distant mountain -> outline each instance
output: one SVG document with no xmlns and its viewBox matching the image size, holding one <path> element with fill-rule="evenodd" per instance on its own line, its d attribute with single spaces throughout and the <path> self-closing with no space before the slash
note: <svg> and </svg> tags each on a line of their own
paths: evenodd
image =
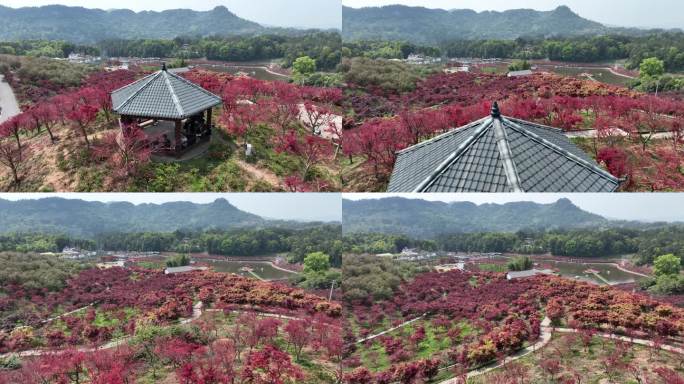
<svg viewBox="0 0 684 384">
<path fill-rule="evenodd" d="M 137 13 L 130 10 L 104 10 L 56 5 L 37 7 L 12 8 L 0 6 L 0 40 L 9 41 L 31 39 L 65 40 L 76 43 L 93 43 L 106 39 L 118 38 L 129 39 L 155 38 L 164 39 L 172 39 L 179 36 L 233 35 L 254 33 L 266 30 L 261 25 L 238 17 L 223 6 L 219 6 L 209 11 L 195 11 L 187 9 L 176 9 L 159 12 L 147 11 Z"/>
<path fill-rule="evenodd" d="M 548 229 L 588 227 L 607 224 L 608 220 L 600 216 L 582 210 L 567 199 L 561 199 L 552 204 L 540 204 L 532 202 L 519 202 L 503 204 L 487 204 L 479 205 L 469 202 L 444 203 L 413 199 L 395 198 L 387 198 L 375 200 L 361 200 L 357 201 L 343 200 L 343 233 L 375 233 L 402 234 L 420 238 L 432 238 L 445 233 L 502 232 L 513 232 L 523 229 Z"/>
<path fill-rule="evenodd" d="M 561 6 L 551 11 L 539 11 L 528 9 L 518 9 L 499 12 L 492 11 L 478 12 L 462 9 L 454 10 L 432 9 L 399 5 L 381 7 L 353 8 L 343 7 L 343 37 L 348 40 L 365 39 L 403 40 L 421 44 L 435 44 L 445 40 L 462 39 L 466 40 L 477 39 L 515 39 L 522 36 L 572 36 L 605 33 L 611 29 L 599 23 L 582 18 L 566 6 Z"/>
<path fill-rule="evenodd" d="M 227 229 L 268 225 L 268 221 L 258 216 L 240 210 L 224 199 L 219 199 L 209 204 L 197 204 L 189 202 L 175 202 L 158 205 L 154 204 L 144 204 L 136 205 L 125 202 L 106 203 L 56 198 L 46 198 L 47 199 L 11 201 L 0 199 L 0 233 L 23 232 L 39 232 L 62 233 L 75 236 L 88 237 L 98 234 L 112 232 L 139 232 L 150 231 L 171 232 L 178 229 Z"/>
</svg>

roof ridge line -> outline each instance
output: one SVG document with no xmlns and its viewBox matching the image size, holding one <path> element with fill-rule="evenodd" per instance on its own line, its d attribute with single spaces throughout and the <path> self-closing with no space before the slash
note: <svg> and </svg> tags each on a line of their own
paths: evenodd
<svg viewBox="0 0 684 384">
<path fill-rule="evenodd" d="M 185 114 L 183 108 L 177 95 L 171 83 L 171 81 L 168 76 L 168 72 L 166 71 L 161 71 L 163 76 L 164 76 L 165 85 L 166 85 L 172 98 L 173 103 L 176 108 L 176 110 L 181 117 L 186 115 Z"/>
<path fill-rule="evenodd" d="M 521 123 L 523 123 L 537 126 L 548 130 L 564 134 L 565 132 L 563 129 L 544 124 L 528 121 L 522 119 L 506 116 L 502 116 L 505 118 L 510 121 Z"/>
<path fill-rule="evenodd" d="M 156 72 L 143 76 L 143 77 L 117 89 L 111 91 L 108 93 L 112 94 L 116 92 L 124 90 L 137 84 L 143 81 L 148 78 L 152 77 L 156 75 Z"/>
<path fill-rule="evenodd" d="M 514 193 L 524 192 L 520 180 L 515 163 L 514 162 L 507 135 L 500 118 L 494 118 L 493 123 L 494 133 L 497 146 L 507 180 L 509 186 Z"/>
<path fill-rule="evenodd" d="M 168 72 L 168 74 L 175 78 L 180 80 L 202 91 L 208 95 L 212 97 L 216 97 L 222 101 L 224 100 L 219 96 L 205 89 L 201 86 L 188 80 L 177 74 L 172 72 Z"/>
<path fill-rule="evenodd" d="M 492 117 L 487 117 L 482 119 L 481 126 L 477 128 L 475 132 L 456 148 L 456 150 L 450 155 L 424 180 L 412 191 L 416 193 L 424 192 L 424 190 L 433 184 L 439 174 L 440 175 L 474 144 L 476 140 L 480 138 L 485 133 L 487 128 L 492 124 Z"/>
<path fill-rule="evenodd" d="M 434 137 L 430 139 L 406 148 L 395 152 L 396 155 L 409 152 L 419 148 L 428 144 L 449 136 L 461 131 L 478 125 L 482 123 L 486 120 L 490 118 L 490 116 L 486 116 L 482 118 L 465 125 L 455 128 Z"/>
<path fill-rule="evenodd" d="M 128 86 L 132 86 L 138 82 L 143 80 L 149 77 L 149 81 L 134 92 L 120 104 L 117 110 L 120 110 L 132 100 L 134 96 L 138 95 L 143 90 L 150 86 L 155 77 L 159 75 L 161 71 L 160 72 L 149 75 L 133 83 L 128 85 Z"/>
<path fill-rule="evenodd" d="M 520 133 L 533 139 L 553 150 L 562 154 L 569 159 L 585 167 L 592 171 L 617 182 L 619 186 L 619 179 L 614 176 L 597 165 L 591 163 L 577 156 L 557 145 L 549 141 L 530 131 L 523 128 L 513 121 L 507 118 L 505 119 L 511 123 L 511 127 Z"/>
</svg>

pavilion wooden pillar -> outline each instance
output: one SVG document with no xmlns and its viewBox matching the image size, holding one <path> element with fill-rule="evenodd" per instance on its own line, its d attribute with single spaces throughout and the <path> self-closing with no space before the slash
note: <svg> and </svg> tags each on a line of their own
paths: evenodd
<svg viewBox="0 0 684 384">
<path fill-rule="evenodd" d="M 207 128 L 209 132 L 211 132 L 212 124 L 212 108 L 209 108 L 207 111 L 206 122 Z"/>
<path fill-rule="evenodd" d="M 181 120 L 177 120 L 175 121 L 174 142 L 174 150 L 177 155 L 180 152 L 181 148 L 181 143 L 182 143 L 181 139 L 182 131 L 182 122 Z"/>
</svg>

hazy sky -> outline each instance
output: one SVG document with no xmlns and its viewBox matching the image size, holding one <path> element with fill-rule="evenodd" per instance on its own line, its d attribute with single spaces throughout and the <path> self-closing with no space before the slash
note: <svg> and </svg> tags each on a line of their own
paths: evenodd
<svg viewBox="0 0 684 384">
<path fill-rule="evenodd" d="M 684 28 L 684 1 L 680 0 L 526 0 L 387 0 L 342 0 L 343 4 L 355 8 L 371 6 L 378 6 L 394 4 L 402 4 L 412 6 L 423 6 L 429 8 L 456 9 L 473 9 L 477 11 L 492 10 L 500 11 L 509 9 L 528 8 L 539 10 L 551 10 L 560 5 L 566 5 L 583 17 L 606 24 L 616 26 L 680 28 Z"/>
<path fill-rule="evenodd" d="M 568 198 L 577 206 L 587 211 L 612 219 L 647 221 L 684 221 L 684 194 L 669 194 L 665 193 L 651 194 L 626 193 L 610 194 L 559 194 L 555 193 L 543 194 L 499 194 L 479 193 L 477 194 L 426 194 L 422 195 L 408 194 L 344 194 L 343 198 L 352 200 L 369 199 L 397 196 L 407 198 L 449 202 L 458 201 L 470 201 L 477 204 L 494 203 L 501 204 L 519 201 L 531 201 L 539 203 L 552 203 L 561 198 Z"/>
<path fill-rule="evenodd" d="M 325 29 L 334 28 L 341 29 L 341 9 L 340 0 L 199 0 L 193 1 L 171 0 L 119 0 L 114 2 L 107 0 L 1 0 L 0 5 L 16 8 L 20 7 L 59 4 L 70 6 L 80 6 L 88 8 L 111 9 L 131 9 L 135 11 L 150 10 L 160 11 L 168 9 L 189 8 L 196 10 L 209 10 L 219 5 L 223 5 L 239 16 L 246 19 L 270 26 L 317 28 Z"/>
<path fill-rule="evenodd" d="M 196 203 L 210 203 L 219 198 L 224 198 L 240 209 L 263 217 L 286 220 L 311 221 L 341 221 L 341 201 L 340 194 L 332 193 L 203 193 L 76 193 L 64 194 L 42 193 L 0 193 L 0 199 L 10 200 L 35 199 L 50 197 L 57 197 L 71 199 L 79 199 L 89 201 L 111 202 L 126 201 L 136 204 L 145 203 L 153 203 L 158 204 L 177 201 L 188 201 Z"/>
</svg>

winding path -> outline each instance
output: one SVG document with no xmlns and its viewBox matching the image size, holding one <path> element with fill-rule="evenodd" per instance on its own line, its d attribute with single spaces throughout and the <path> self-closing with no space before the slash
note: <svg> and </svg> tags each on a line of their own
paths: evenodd
<svg viewBox="0 0 684 384">
<path fill-rule="evenodd" d="M 425 317 L 428 314 L 424 314 L 420 316 L 411 320 L 409 320 L 396 326 L 381 332 L 356 341 L 357 344 L 360 344 L 370 340 L 372 340 L 376 338 L 399 329 L 415 322 Z"/>
<path fill-rule="evenodd" d="M 34 349 L 35 350 L 30 350 L 0 354 L 0 359 L 8 358 L 12 356 L 25 357 L 30 357 L 55 354 L 58 355 L 67 352 L 67 350 L 56 350 Z M 89 353 L 116 348 L 128 342 L 134 336 L 126 336 L 117 340 L 113 340 L 100 346 L 94 347 L 83 347 L 74 349 L 79 352 Z M 179 323 L 185 325 L 193 322 L 199 319 L 204 312 L 223 312 L 223 309 L 204 309 L 203 302 L 200 301 L 193 306 L 192 317 L 185 319 L 179 319 Z M 272 313 L 256 313 L 262 317 L 269 317 L 290 320 L 303 320 L 302 318 Z M 238 313 L 244 311 L 234 310 L 230 312 Z M 341 327 L 330 325 L 330 326 L 341 329 Z"/>
<path fill-rule="evenodd" d="M 533 345 L 528 347 L 509 357 L 505 358 L 504 362 L 489 366 L 469 371 L 466 377 L 470 378 L 487 373 L 528 355 L 546 346 L 551 340 L 553 332 L 562 333 L 579 333 L 579 330 L 570 328 L 553 328 L 549 318 L 545 318 L 542 322 L 541 327 L 541 339 Z M 654 342 L 649 340 L 629 338 L 625 336 L 607 333 L 598 333 L 593 336 L 599 337 L 627 342 L 652 348 L 656 346 Z M 673 353 L 684 355 L 684 348 L 677 347 L 669 345 L 663 344 L 658 346 L 659 349 Z M 459 378 L 453 378 L 440 382 L 440 384 L 460 384 Z M 455 365 L 450 365 L 439 370 L 441 371 L 451 369 Z"/>
<path fill-rule="evenodd" d="M 534 344 L 522 349 L 515 354 L 511 356 L 506 357 L 503 362 L 493 365 L 478 368 L 468 372 L 467 377 L 470 378 L 484 374 L 496 369 L 501 368 L 504 364 L 508 364 L 514 361 L 533 353 L 547 345 L 551 341 L 553 329 L 551 326 L 551 320 L 547 317 L 542 320 L 540 339 Z M 440 384 L 461 384 L 460 378 L 457 377 L 440 382 Z M 454 367 L 456 365 L 451 365 L 440 369 L 440 371 L 448 370 Z"/>
<path fill-rule="evenodd" d="M 637 77 L 630 76 L 616 71 L 611 67 L 606 67 L 607 70 L 614 75 L 630 79 L 634 79 Z"/>
<path fill-rule="evenodd" d="M 597 137 L 597 129 L 589 129 L 588 130 L 570 131 L 565 131 L 565 136 L 569 138 L 592 138 Z M 672 132 L 656 132 L 652 134 L 648 133 L 643 133 L 642 136 L 651 136 L 651 139 L 670 139 L 674 136 Z M 628 137 L 629 133 L 617 128 L 612 128 L 616 136 Z"/>
<path fill-rule="evenodd" d="M 0 75 L 0 123 L 1 123 L 20 113 L 19 105 L 15 95 L 12 89 L 8 83 L 4 81 L 4 75 Z"/>
</svg>

